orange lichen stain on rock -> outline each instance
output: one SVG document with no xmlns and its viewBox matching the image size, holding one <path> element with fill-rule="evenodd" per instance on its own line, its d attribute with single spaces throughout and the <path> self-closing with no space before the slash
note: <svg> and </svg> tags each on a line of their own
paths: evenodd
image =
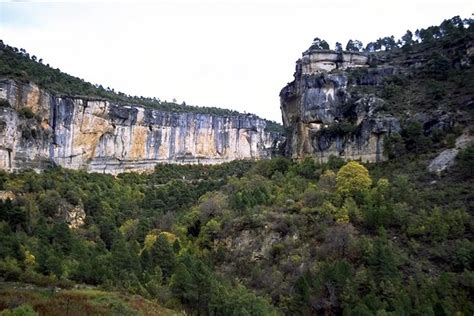
<svg viewBox="0 0 474 316">
<path fill-rule="evenodd" d="M 73 142 L 73 146 L 75 153 L 83 153 L 86 159 L 92 159 L 95 154 L 95 149 L 102 134 L 96 133 L 79 133 L 75 135 Z"/>
<path fill-rule="evenodd" d="M 78 116 L 76 120 L 81 133 L 93 133 L 109 131 L 113 129 L 112 125 L 110 124 L 108 120 L 101 117 L 96 116 L 89 113 L 85 113 Z"/>
<path fill-rule="evenodd" d="M 41 128 L 46 130 L 47 129 L 51 128 L 50 127 L 48 119 L 44 119 L 41 123 Z"/>
<path fill-rule="evenodd" d="M 146 142 L 148 130 L 146 127 L 142 126 L 133 126 L 132 129 L 132 137 L 131 142 L 130 159 L 142 159 L 146 158 Z"/>
<path fill-rule="evenodd" d="M 95 155 L 95 150 L 97 146 L 101 136 L 106 133 L 113 131 L 113 127 L 109 124 L 107 120 L 94 116 L 88 115 L 84 115 L 80 121 L 81 126 L 74 126 L 74 137 L 72 146 L 75 150 L 75 153 L 81 154 L 80 153 L 84 154 L 86 159 L 92 159 Z"/>
<path fill-rule="evenodd" d="M 27 93 L 26 100 L 25 104 L 24 105 L 25 107 L 30 108 L 33 113 L 37 113 L 40 109 L 40 97 L 41 93 L 39 88 L 35 85 L 31 85 L 31 90 Z"/>
<path fill-rule="evenodd" d="M 196 156 L 214 157 L 216 154 L 212 145 L 213 143 L 214 145 L 214 135 L 207 130 L 201 131 L 201 129 L 196 137 Z"/>
</svg>

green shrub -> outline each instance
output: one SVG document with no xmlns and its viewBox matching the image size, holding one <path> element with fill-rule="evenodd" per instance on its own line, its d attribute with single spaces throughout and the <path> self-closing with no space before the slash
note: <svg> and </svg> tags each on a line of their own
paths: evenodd
<svg viewBox="0 0 474 316">
<path fill-rule="evenodd" d="M 403 93 L 403 89 L 399 86 L 392 83 L 385 83 L 383 87 L 383 89 L 381 93 L 381 97 L 385 99 L 389 99 L 397 97 L 401 94 Z"/>
<path fill-rule="evenodd" d="M 392 133 L 384 138 L 383 146 L 383 150 L 384 154 L 385 155 L 390 159 L 401 157 L 406 153 L 406 150 L 404 141 L 400 134 L 396 133 Z"/>
<path fill-rule="evenodd" d="M 427 80 L 426 83 L 426 95 L 430 98 L 436 101 L 438 101 L 442 99 L 446 94 L 446 89 L 443 83 L 438 82 L 433 80 Z"/>
<path fill-rule="evenodd" d="M 409 152 L 418 154 L 423 153 L 429 150 L 431 145 L 431 139 L 424 135 L 424 131 L 421 123 L 415 121 L 411 121 L 406 124 L 402 130 L 401 135 L 403 138 L 407 151 Z"/>
<path fill-rule="evenodd" d="M 18 110 L 18 112 L 19 116 L 23 118 L 30 119 L 34 118 L 35 116 L 35 115 L 31 109 L 32 108 L 27 107 L 23 107 Z"/>
<path fill-rule="evenodd" d="M 449 72 L 451 68 L 450 61 L 439 53 L 435 51 L 430 57 L 429 61 L 428 61 L 424 70 L 425 74 L 437 80 L 446 80 L 448 76 Z"/>
<path fill-rule="evenodd" d="M 243 178 L 238 181 L 231 181 L 234 191 L 230 198 L 230 205 L 238 210 L 242 210 L 253 207 L 259 204 L 265 204 L 269 203 L 272 197 L 271 192 L 271 185 L 269 181 L 264 178 L 260 176 L 253 176 L 248 178 Z"/>
<path fill-rule="evenodd" d="M 474 267 L 474 242 L 470 241 L 466 239 L 462 239 L 456 241 L 454 248 L 453 264 L 458 271 L 462 271 L 466 269 L 471 271 Z"/>
<path fill-rule="evenodd" d="M 474 177 L 474 145 L 471 145 L 460 151 L 457 157 L 457 160 L 458 166 L 460 170 L 464 177 L 469 178 L 470 178 Z"/>
<path fill-rule="evenodd" d="M 0 275 L 1 275 L 8 281 L 18 281 L 22 273 L 22 270 L 19 265 L 19 262 L 12 258 L 8 257 L 1 261 L 0 262 Z"/>
<path fill-rule="evenodd" d="M 136 311 L 130 308 L 125 302 L 121 300 L 117 297 L 112 296 L 108 295 L 110 296 L 102 296 L 94 299 L 94 304 L 101 306 L 105 306 L 111 314 L 111 315 L 130 316 L 138 315 L 140 314 Z"/>
<path fill-rule="evenodd" d="M 0 312 L 0 316 L 37 316 L 40 315 L 36 312 L 34 310 L 31 306 L 27 304 L 24 304 L 12 309 L 7 309 Z"/>
</svg>

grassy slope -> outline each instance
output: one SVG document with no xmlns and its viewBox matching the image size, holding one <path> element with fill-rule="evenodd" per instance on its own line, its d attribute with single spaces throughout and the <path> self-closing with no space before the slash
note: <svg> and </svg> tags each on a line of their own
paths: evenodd
<svg viewBox="0 0 474 316">
<path fill-rule="evenodd" d="M 5 282 L 0 284 L 0 310 L 7 308 L 12 308 L 24 304 L 28 304 L 32 306 L 36 312 L 43 316 L 60 316 L 67 315 L 71 316 L 88 315 L 152 315 L 163 316 L 180 315 L 182 314 L 165 308 L 156 303 L 137 295 L 133 295 L 114 292 L 108 292 L 91 288 L 77 289 L 70 289 L 48 288 L 33 286 L 22 283 Z"/>
</svg>

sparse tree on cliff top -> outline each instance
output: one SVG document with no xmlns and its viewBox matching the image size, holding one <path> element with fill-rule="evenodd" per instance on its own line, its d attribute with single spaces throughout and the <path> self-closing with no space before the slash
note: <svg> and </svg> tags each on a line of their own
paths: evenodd
<svg viewBox="0 0 474 316">
<path fill-rule="evenodd" d="M 374 42 L 369 42 L 366 47 L 365 50 L 365 51 L 370 52 L 374 52 L 376 49 L 376 43 Z"/>
<path fill-rule="evenodd" d="M 414 41 L 413 40 L 413 33 L 409 30 L 408 29 L 406 33 L 403 37 L 402 35 L 402 39 L 404 46 L 408 46 L 412 45 Z"/>
<path fill-rule="evenodd" d="M 353 51 L 360 52 L 363 48 L 363 44 L 362 42 L 358 40 L 354 40 L 350 39 L 346 45 L 346 50 L 349 51 Z"/>
<path fill-rule="evenodd" d="M 317 37 L 313 40 L 313 42 L 310 48 L 311 49 L 327 50 L 329 49 L 329 45 L 326 41 L 321 39 Z"/>
<path fill-rule="evenodd" d="M 384 47 L 385 45 L 385 50 L 390 50 L 398 47 L 394 37 L 393 35 L 389 37 L 389 36 L 382 38 Z"/>
</svg>

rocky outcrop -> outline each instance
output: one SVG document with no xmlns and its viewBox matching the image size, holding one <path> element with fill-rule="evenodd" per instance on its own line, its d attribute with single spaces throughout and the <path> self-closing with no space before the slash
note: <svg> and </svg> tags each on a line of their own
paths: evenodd
<svg viewBox="0 0 474 316">
<path fill-rule="evenodd" d="M 283 235 L 271 227 L 265 227 L 263 228 L 255 228 L 251 230 L 243 230 L 233 236 L 229 236 L 216 240 L 216 246 L 219 245 L 224 246 L 229 252 L 233 253 L 233 257 L 242 258 L 249 262 L 255 262 L 261 260 L 271 260 L 272 252 L 274 246 L 282 243 L 290 245 L 299 240 L 299 234 L 291 234 Z"/>
<path fill-rule="evenodd" d="M 265 131 L 266 122 L 253 115 L 222 116 L 194 113 L 180 113 L 166 112 L 133 105 L 120 105 L 110 101 L 80 97 L 60 97 L 41 89 L 33 83 L 22 83 L 4 78 L 0 83 L 0 169 L 11 170 L 31 168 L 40 170 L 52 165 L 57 165 L 67 168 L 115 174 L 126 171 L 143 171 L 153 169 L 157 163 L 196 163 L 211 164 L 240 159 L 260 159 L 269 157 L 280 135 Z"/>
<path fill-rule="evenodd" d="M 83 225 L 84 225 L 86 217 L 86 214 L 82 206 L 76 206 L 74 207 L 65 208 L 61 209 L 60 207 L 61 216 L 67 224 L 68 225 L 70 229 L 75 229 L 79 228 Z"/>
<path fill-rule="evenodd" d="M 454 165 L 457 156 L 460 150 L 465 148 L 474 142 L 474 136 L 468 133 L 470 131 L 465 131 L 462 135 L 457 138 L 455 143 L 455 147 L 444 150 L 429 163 L 428 170 L 431 172 L 439 174 Z"/>
<path fill-rule="evenodd" d="M 0 201 L 5 201 L 9 199 L 10 200 L 14 200 L 16 199 L 16 195 L 11 191 L 7 191 L 1 190 L 0 193 Z"/>
<path fill-rule="evenodd" d="M 384 100 L 369 94 L 355 96 L 349 93 L 349 70 L 355 68 L 363 68 L 368 67 L 369 58 L 359 53 L 337 53 L 333 51 L 309 50 L 304 53 L 302 58 L 297 61 L 294 80 L 281 90 L 280 94 L 283 123 L 287 131 L 285 150 L 287 156 L 298 159 L 308 156 L 325 161 L 332 155 L 349 159 L 358 159 L 371 162 L 384 160 L 382 149 L 383 138 L 393 132 L 400 131 L 400 125 L 397 119 L 387 114 L 383 114 Z M 392 68 L 380 68 L 379 69 L 365 72 L 350 83 L 354 85 L 371 85 L 378 84 L 385 75 L 394 73 Z"/>
<path fill-rule="evenodd" d="M 297 72 L 301 72 L 301 75 L 311 75 L 323 71 L 328 72 L 336 69 L 345 70 L 345 69 L 362 67 L 363 68 L 368 67 L 368 57 L 362 53 L 354 52 L 338 52 L 327 50 L 309 49 L 303 53 L 302 58 L 297 63 Z"/>
</svg>

